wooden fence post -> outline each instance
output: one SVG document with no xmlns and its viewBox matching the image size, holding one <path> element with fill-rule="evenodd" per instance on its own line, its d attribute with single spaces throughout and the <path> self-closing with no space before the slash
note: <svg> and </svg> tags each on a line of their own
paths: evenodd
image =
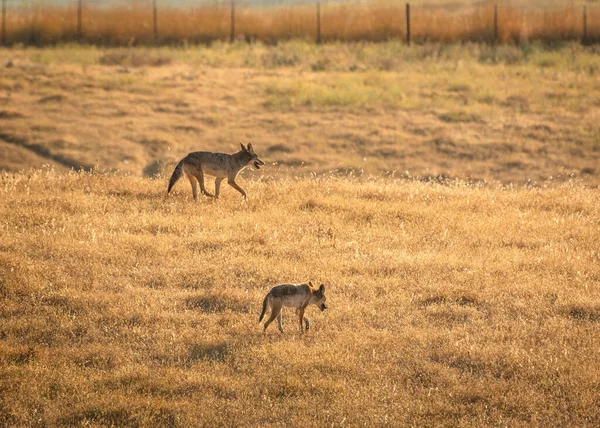
<svg viewBox="0 0 600 428">
<path fill-rule="evenodd" d="M 496 3 L 494 6 L 494 28 L 493 43 L 496 44 L 498 43 L 498 7 Z"/>
<path fill-rule="evenodd" d="M 78 0 L 77 11 L 77 38 L 78 42 L 81 42 L 82 36 L 82 6 L 83 0 Z"/>
<path fill-rule="evenodd" d="M 230 36 L 230 42 L 233 43 L 235 39 L 235 0 L 231 0 L 231 20 L 230 27 L 231 31 Z"/>
<path fill-rule="evenodd" d="M 2 0 L 2 19 L 1 40 L 1 44 L 4 45 L 6 44 L 6 0 Z"/>
<path fill-rule="evenodd" d="M 410 5 L 408 2 L 406 5 L 406 42 L 409 46 L 411 42 L 410 20 Z"/>
<path fill-rule="evenodd" d="M 321 35 L 320 16 L 320 1 L 318 1 L 317 4 L 317 28 L 316 43 L 319 44 L 321 43 Z"/>
<path fill-rule="evenodd" d="M 583 27 L 582 42 L 583 44 L 587 44 L 587 9 L 585 4 L 583 7 Z"/>
<path fill-rule="evenodd" d="M 158 34 L 157 15 L 157 0 L 153 0 L 153 36 L 155 41 L 157 40 Z"/>
</svg>

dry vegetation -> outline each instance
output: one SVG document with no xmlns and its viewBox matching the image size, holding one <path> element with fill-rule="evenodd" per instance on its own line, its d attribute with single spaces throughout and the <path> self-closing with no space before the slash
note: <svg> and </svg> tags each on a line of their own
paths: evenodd
<svg viewBox="0 0 600 428">
<path fill-rule="evenodd" d="M 498 39 L 502 42 L 581 40 L 583 33 L 583 2 L 533 2 L 523 1 L 476 2 L 464 1 L 412 2 L 411 23 L 413 41 L 445 42 L 493 40 L 494 4 L 498 4 Z M 219 40 L 229 40 L 231 33 L 231 12 L 229 2 L 182 7 L 165 6 L 158 1 L 157 18 L 157 37 L 155 37 L 152 2 L 133 2 L 128 5 L 86 5 L 82 12 L 82 42 L 112 45 L 204 43 Z M 405 38 L 406 30 L 405 2 L 334 2 L 321 4 L 321 36 L 323 41 L 382 41 Z M 292 38 L 316 39 L 316 4 L 284 5 L 265 7 L 251 7 L 238 3 L 235 14 L 235 33 L 238 38 L 271 43 Z M 75 3 L 64 6 L 53 6 L 35 3 L 24 7 L 15 6 L 7 12 L 7 43 L 44 44 L 77 41 L 77 9 Z M 590 3 L 587 7 L 588 36 L 586 41 L 591 43 L 600 41 L 600 7 Z"/>
<path fill-rule="evenodd" d="M 106 49 L 69 47 L 53 49 L 0 49 L 0 169 L 15 171 L 50 163 L 60 172 L 80 166 L 149 176 L 166 171 L 170 173 L 173 163 L 191 150 L 235 151 L 240 140 L 252 142 L 264 160 L 277 165 L 269 174 L 296 175 L 298 170 L 318 173 L 350 169 L 376 175 L 395 171 L 396 176 L 443 177 L 521 184 L 581 177 L 591 186 L 600 183 L 599 57 L 596 49 L 572 44 L 549 52 L 535 45 L 490 47 L 485 45 L 428 45 L 408 47 L 401 43 L 315 45 L 292 41 L 278 46 L 237 44 L 185 49 Z"/>
<path fill-rule="evenodd" d="M 273 46 L 239 44 L 187 49 L 103 49 L 74 47 L 0 50 L 0 229 L 0 426 L 274 426 L 278 425 L 507 426 L 598 426 L 600 422 L 598 343 L 600 328 L 600 170 L 599 63 L 597 51 L 574 44 L 549 52 L 535 45 L 490 47 L 481 45 L 325 44 L 293 42 Z M 176 160 L 192 150 L 234 151 L 239 140 L 251 141 L 268 165 L 260 173 L 247 171 L 239 180 L 250 196 L 245 204 L 234 190 L 224 185 L 221 199 L 192 201 L 188 182 L 178 182 L 171 197 L 166 197 L 166 177 Z M 273 331 L 263 337 L 257 321 L 264 292 L 277 283 L 310 280 L 327 283 L 328 311 L 308 310 L 312 332 L 301 337 L 291 314 L 285 316 L 286 335 Z"/>
<path fill-rule="evenodd" d="M 326 177 L 296 180 L 242 180 L 252 199 L 243 205 L 235 191 L 226 189 L 221 200 L 192 202 L 187 185 L 179 184 L 173 197 L 165 197 L 166 180 L 79 173 L 60 174 L 44 171 L 3 176 L 0 197 L 0 308 L 0 425 L 217 426 L 333 425 L 504 426 L 597 426 L 600 421 L 598 354 L 597 338 L 600 333 L 600 254 L 598 250 L 600 207 L 598 191 L 573 184 L 544 189 L 426 183 L 417 181 Z M 283 319 L 288 332 L 263 335 L 257 321 L 263 295 L 275 283 L 312 279 L 328 284 L 328 312 L 310 311 L 312 332 L 301 337 L 291 314 Z"/>
</svg>

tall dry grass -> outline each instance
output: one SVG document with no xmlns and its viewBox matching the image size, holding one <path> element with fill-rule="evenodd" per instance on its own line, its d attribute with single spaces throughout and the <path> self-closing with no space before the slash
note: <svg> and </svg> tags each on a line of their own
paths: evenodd
<svg viewBox="0 0 600 428">
<path fill-rule="evenodd" d="M 204 43 L 216 40 L 228 40 L 231 33 L 231 12 L 228 4 L 182 7 L 158 6 L 158 37 L 154 37 L 153 13 L 151 3 L 132 2 L 131 4 L 106 7 L 87 5 L 83 7 L 82 42 L 112 45 L 167 43 Z M 405 4 L 383 2 L 345 3 L 321 4 L 321 40 L 354 41 L 380 41 L 406 38 Z M 502 42 L 581 40 L 583 32 L 583 7 L 580 3 L 566 5 L 556 4 L 545 6 L 541 3 L 528 7 L 526 3 L 500 3 L 498 19 L 498 39 Z M 464 4 L 413 4 L 411 15 L 412 40 L 442 42 L 471 41 L 492 41 L 494 37 L 493 22 L 493 2 L 474 5 Z M 252 8 L 241 4 L 236 6 L 235 21 L 235 33 L 237 38 L 263 41 L 269 43 L 295 38 L 315 40 L 317 29 L 316 5 L 299 5 Z M 7 43 L 47 44 L 73 41 L 77 39 L 77 9 L 72 4 L 62 7 L 37 4 L 29 8 L 14 6 L 9 9 L 7 17 Z M 591 3 L 587 6 L 588 42 L 597 42 L 600 38 L 600 7 Z"/>
<path fill-rule="evenodd" d="M 571 183 L 551 188 L 475 186 L 459 182 L 420 182 L 382 178 L 298 177 L 284 181 L 268 175 L 257 182 L 248 174 L 238 180 L 251 198 L 241 205 L 239 194 L 226 186 L 220 200 L 192 200 L 188 183 L 178 183 L 172 196 L 166 197 L 166 178 L 148 179 L 97 174 L 58 174 L 48 170 L 0 176 L 0 426 L 279 426 L 365 425 L 370 426 L 596 426 L 600 423 L 598 351 L 600 328 L 600 255 L 598 251 L 599 191 Z M 329 310 L 322 314 L 309 307 L 312 331 L 304 337 L 297 330 L 291 311 L 284 312 L 285 335 L 274 330 L 263 336 L 257 321 L 264 292 L 277 283 L 310 280 L 326 283 Z"/>
</svg>

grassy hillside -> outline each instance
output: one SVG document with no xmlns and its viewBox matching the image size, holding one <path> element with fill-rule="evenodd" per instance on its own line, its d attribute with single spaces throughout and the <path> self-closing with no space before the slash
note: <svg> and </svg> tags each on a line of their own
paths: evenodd
<svg viewBox="0 0 600 428">
<path fill-rule="evenodd" d="M 251 199 L 242 205 L 238 193 L 226 186 L 221 199 L 192 201 L 188 184 L 179 182 L 172 197 L 165 196 L 166 180 L 95 174 L 60 174 L 48 169 L 27 174 L 2 174 L 0 200 L 0 426 L 108 425 L 113 426 L 274 426 L 284 421 L 292 425 L 545 426 L 552 425 L 597 426 L 600 421 L 597 337 L 600 333 L 600 254 L 598 250 L 600 204 L 597 191 L 573 182 L 551 188 L 476 186 L 453 181 L 445 184 L 380 178 L 364 179 L 336 177 L 252 180 L 249 173 L 239 180 Z M 284 315 L 285 335 L 273 329 L 264 337 L 257 320 L 263 295 L 276 283 L 309 280 L 326 283 L 329 309 L 321 315 L 315 307 L 308 311 L 312 329 L 306 336 L 299 335 L 292 314 Z"/>
<path fill-rule="evenodd" d="M 150 177 L 165 170 L 168 174 L 177 160 L 193 150 L 236 151 L 240 140 L 252 142 L 264 160 L 273 165 L 271 175 L 283 176 L 351 169 L 368 174 L 393 173 L 397 176 L 444 177 L 521 184 L 582 177 L 591 186 L 600 184 L 599 65 L 597 49 L 568 44 L 549 52 L 536 45 L 490 47 L 485 45 L 425 45 L 408 47 L 399 42 L 315 45 L 294 41 L 276 46 L 238 44 L 186 49 L 102 49 L 71 46 L 49 49 L 0 49 L 0 170 L 17 171 L 50 164 L 58 171 L 84 167 Z"/>
</svg>

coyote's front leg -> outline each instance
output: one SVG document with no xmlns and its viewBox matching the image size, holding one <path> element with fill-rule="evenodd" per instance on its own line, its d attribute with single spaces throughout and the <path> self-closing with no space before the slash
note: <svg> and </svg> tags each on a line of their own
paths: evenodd
<svg viewBox="0 0 600 428">
<path fill-rule="evenodd" d="M 235 183 L 235 177 L 229 177 L 228 180 L 228 184 L 237 190 L 241 193 L 244 200 L 246 200 L 246 193 L 240 186 Z"/>
<path fill-rule="evenodd" d="M 220 191 L 220 187 L 222 180 L 223 182 L 224 177 L 220 177 L 215 179 L 215 198 L 219 198 Z"/>
<path fill-rule="evenodd" d="M 213 197 L 213 195 L 208 192 L 205 187 L 204 178 L 204 174 L 202 170 L 198 170 L 196 174 L 196 178 L 197 178 L 200 185 L 201 193 L 209 197 Z"/>
<path fill-rule="evenodd" d="M 299 317 L 300 330 L 303 333 L 309 329 L 309 322 L 307 318 L 304 315 L 305 308 L 298 308 L 297 310 L 296 308 L 296 313 Z"/>
</svg>

